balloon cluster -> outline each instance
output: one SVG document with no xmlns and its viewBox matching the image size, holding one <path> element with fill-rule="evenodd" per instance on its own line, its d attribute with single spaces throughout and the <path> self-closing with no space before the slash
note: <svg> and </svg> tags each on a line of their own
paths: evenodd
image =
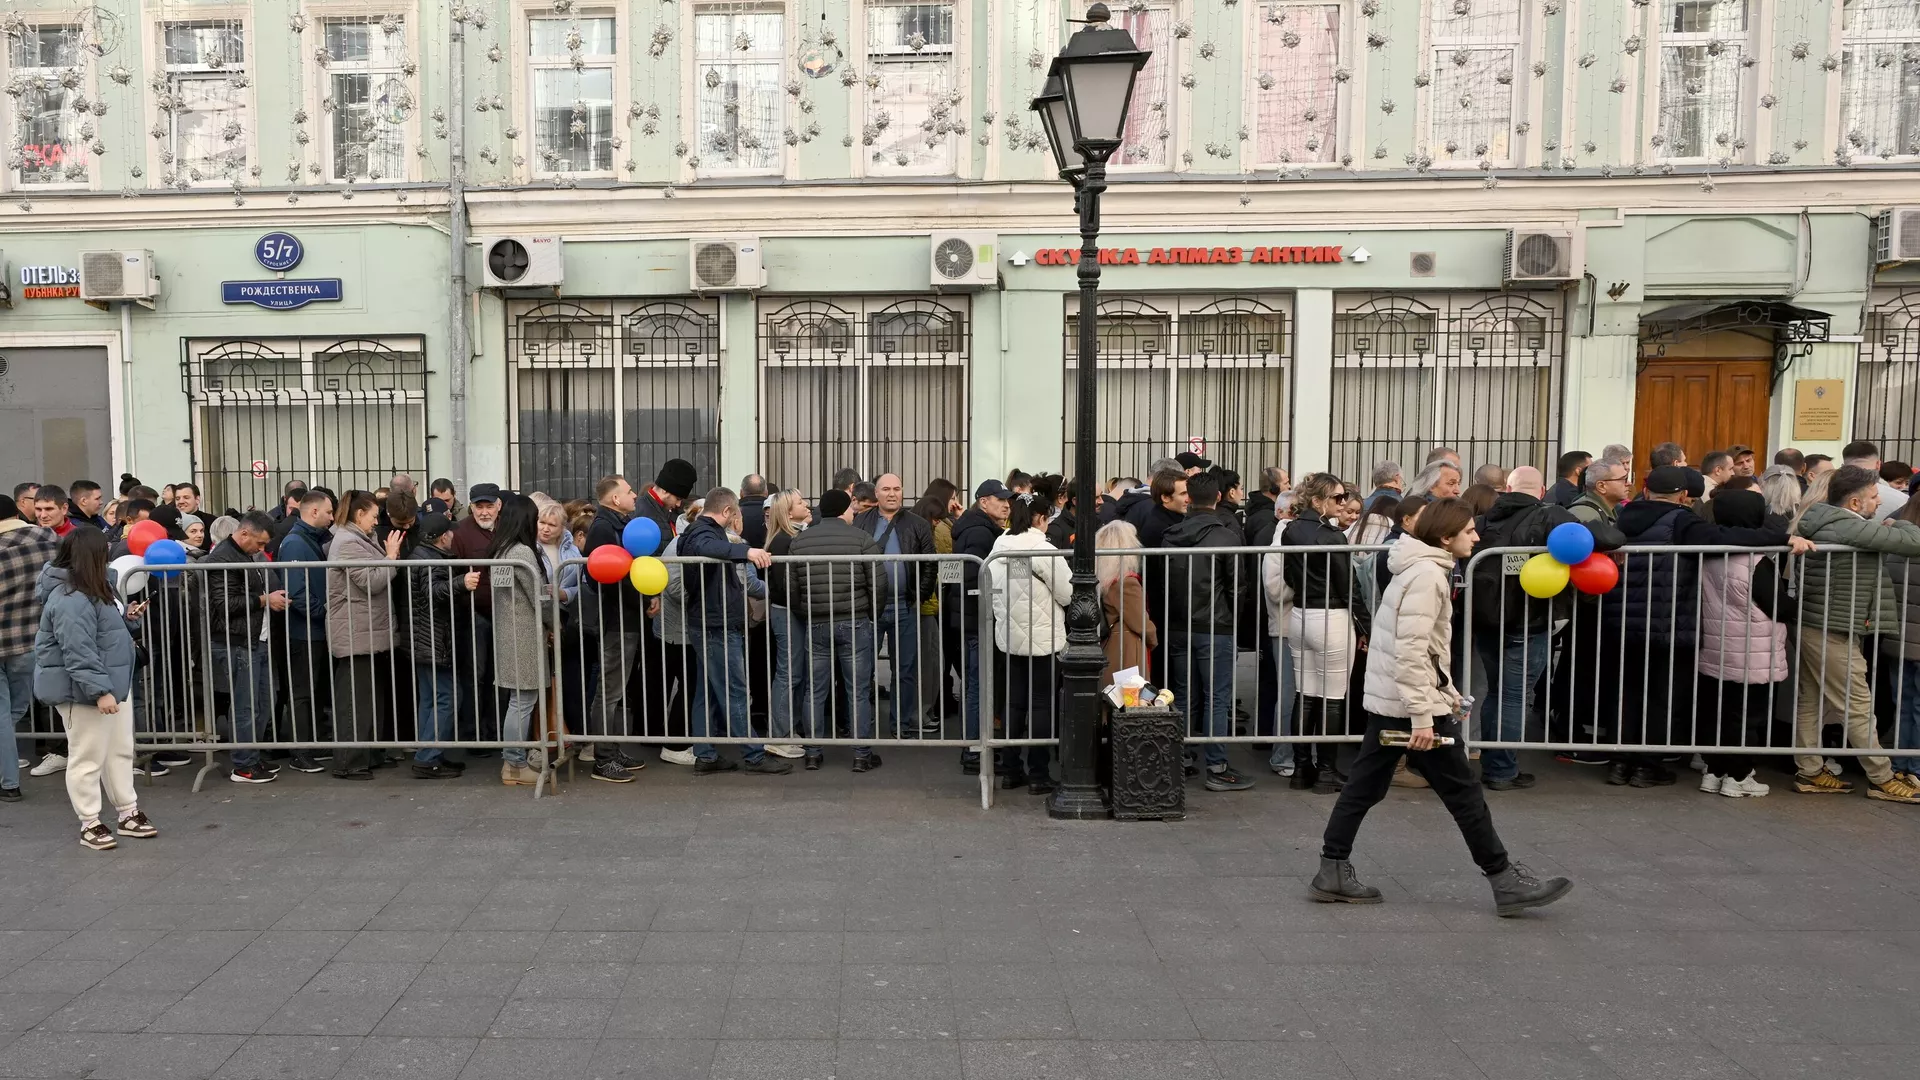
<svg viewBox="0 0 1920 1080">
<path fill-rule="evenodd" d="M 595 581 L 604 585 L 614 584 L 625 578 L 643 595 L 653 596 L 662 593 L 668 584 L 668 569 L 654 554 L 660 548 L 661 535 L 658 525 L 650 518 L 638 517 L 628 523 L 623 530 L 620 547 L 604 544 L 590 552 L 587 561 L 587 573 Z"/>
<path fill-rule="evenodd" d="M 1618 567 L 1610 557 L 1596 552 L 1593 536 L 1587 528 L 1575 522 L 1565 522 L 1553 528 L 1548 536 L 1546 553 L 1533 556 L 1523 566 L 1519 576 L 1521 588 L 1530 596 L 1543 599 L 1558 596 L 1570 583 L 1581 593 L 1591 595 L 1606 593 L 1616 586 L 1619 574 Z"/>
<path fill-rule="evenodd" d="M 150 519 L 144 519 L 128 527 L 125 535 L 129 552 L 151 566 L 184 566 L 188 560 L 185 545 L 167 538 L 165 526 Z M 155 571 L 162 579 L 169 579 L 178 576 L 179 570 Z"/>
</svg>

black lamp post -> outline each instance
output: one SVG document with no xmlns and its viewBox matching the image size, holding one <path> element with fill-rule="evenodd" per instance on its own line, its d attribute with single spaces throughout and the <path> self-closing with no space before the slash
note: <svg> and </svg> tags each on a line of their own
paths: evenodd
<svg viewBox="0 0 1920 1080">
<path fill-rule="evenodd" d="M 1083 23 L 1052 63 L 1046 85 L 1031 106 L 1046 131 L 1060 175 L 1075 185 L 1082 249 L 1077 271 L 1080 290 L 1074 478 L 1075 528 L 1071 567 L 1072 594 L 1067 613 L 1068 645 L 1062 659 L 1066 709 L 1060 738 L 1062 783 L 1047 806 L 1054 818 L 1085 819 L 1108 816 L 1096 779 L 1096 749 L 1105 654 L 1098 637 L 1101 617 L 1095 569 L 1095 472 L 1096 382 L 1098 363 L 1099 199 L 1106 186 L 1106 162 L 1120 146 L 1135 80 L 1151 54 L 1137 49 L 1129 33 L 1109 26 L 1110 12 L 1104 3 L 1092 4 Z"/>
</svg>

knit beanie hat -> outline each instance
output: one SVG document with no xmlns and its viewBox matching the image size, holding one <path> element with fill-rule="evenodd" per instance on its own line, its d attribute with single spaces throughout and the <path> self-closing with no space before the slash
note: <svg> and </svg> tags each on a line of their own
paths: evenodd
<svg viewBox="0 0 1920 1080">
<path fill-rule="evenodd" d="M 676 458 L 668 461 L 664 464 L 655 480 L 654 485 L 661 490 L 678 498 L 685 499 L 689 497 L 697 480 L 697 472 L 691 463 L 683 459 Z"/>
</svg>

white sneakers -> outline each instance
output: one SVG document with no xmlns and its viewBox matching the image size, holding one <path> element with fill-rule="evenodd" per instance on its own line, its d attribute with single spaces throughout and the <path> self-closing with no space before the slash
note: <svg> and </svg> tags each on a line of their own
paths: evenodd
<svg viewBox="0 0 1920 1080">
<path fill-rule="evenodd" d="M 662 748 L 660 755 L 661 760 L 670 763 L 689 767 L 695 764 L 695 758 L 691 750 L 675 750 Z"/>
<path fill-rule="evenodd" d="M 1714 774 L 1710 771 L 1703 770 L 1699 790 L 1704 793 L 1712 794 L 1717 793 L 1721 790 L 1723 780 L 1728 779 Z"/>
<path fill-rule="evenodd" d="M 1732 798 L 1755 797 L 1763 797 L 1770 794 L 1770 787 L 1758 781 L 1757 774 L 1750 773 L 1746 778 L 1737 778 L 1730 776 L 1724 777 L 1719 788 L 1719 794 Z"/>
<path fill-rule="evenodd" d="M 765 748 L 766 752 L 786 759 L 798 759 L 804 757 L 804 750 L 801 745 L 791 744 L 767 744 Z"/>
<path fill-rule="evenodd" d="M 48 753 L 43 758 L 41 762 L 30 769 L 30 775 L 38 777 L 51 775 L 55 773 L 65 771 L 68 766 L 68 757 L 54 753 Z"/>
</svg>

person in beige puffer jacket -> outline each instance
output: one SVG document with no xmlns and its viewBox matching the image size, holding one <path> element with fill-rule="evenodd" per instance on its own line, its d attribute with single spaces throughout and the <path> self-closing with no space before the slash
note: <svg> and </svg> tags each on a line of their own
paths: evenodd
<svg viewBox="0 0 1920 1080">
<path fill-rule="evenodd" d="M 1324 832 L 1320 867 L 1308 890 L 1316 902 L 1381 903 L 1381 890 L 1359 882 L 1350 861 L 1354 840 L 1367 812 L 1388 793 L 1395 766 L 1407 752 L 1420 754 L 1421 771 L 1452 814 L 1474 858 L 1492 886 L 1498 915 L 1508 916 L 1559 900 L 1573 885 L 1567 878 L 1541 879 L 1510 859 L 1493 826 L 1483 793 L 1469 766 L 1462 740 L 1462 699 L 1451 678 L 1451 575 L 1456 562 L 1470 554 L 1478 537 L 1471 511 L 1463 500 L 1448 497 L 1425 507 L 1412 533 L 1402 536 L 1387 553 L 1393 577 L 1374 615 L 1364 696 L 1370 726 Z M 1385 745 L 1382 734 L 1399 729 L 1407 735 L 1404 745 Z"/>
</svg>

